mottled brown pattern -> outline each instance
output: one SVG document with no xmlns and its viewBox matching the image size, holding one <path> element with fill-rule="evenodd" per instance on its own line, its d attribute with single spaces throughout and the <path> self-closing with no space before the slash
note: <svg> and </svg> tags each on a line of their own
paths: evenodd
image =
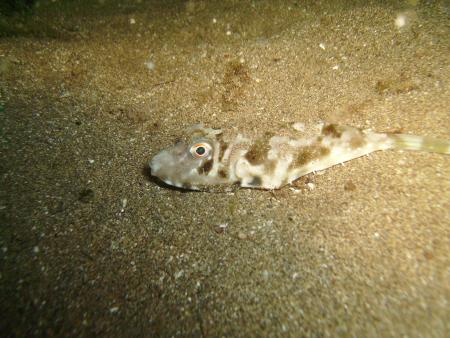
<svg viewBox="0 0 450 338">
<path fill-rule="evenodd" d="M 225 152 L 228 148 L 229 144 L 226 142 L 222 140 L 218 141 L 220 142 L 220 149 L 219 158 L 219 162 L 222 162 L 223 157 Z"/>
<path fill-rule="evenodd" d="M 350 145 L 352 149 L 356 149 L 362 147 L 367 144 L 367 142 L 363 134 L 359 130 L 359 133 L 352 136 L 352 137 L 350 140 Z"/>
<path fill-rule="evenodd" d="M 268 174 L 272 174 L 274 171 L 276 167 L 277 163 L 278 162 L 274 160 L 270 160 L 265 162 L 265 173 Z"/>
<path fill-rule="evenodd" d="M 295 166 L 300 166 L 305 164 L 311 161 L 312 160 L 320 158 L 326 156 L 330 153 L 330 149 L 322 146 L 320 145 L 310 145 L 312 146 L 308 146 L 301 148 L 297 154 L 297 156 L 293 162 L 294 167 Z"/>
<path fill-rule="evenodd" d="M 245 157 L 249 162 L 249 163 L 253 165 L 257 165 L 262 163 L 266 160 L 268 152 L 269 152 L 270 148 L 269 142 L 273 134 L 271 133 L 266 132 L 262 138 L 256 140 L 254 144 L 253 144 L 245 155 Z"/>
<path fill-rule="evenodd" d="M 209 173 L 213 166 L 213 160 L 212 159 L 205 161 L 205 162 L 202 166 L 198 168 L 198 173 L 202 175 L 207 175 Z"/>
<path fill-rule="evenodd" d="M 325 126 L 324 126 L 322 130 L 322 134 L 325 135 L 337 138 L 340 138 L 342 134 L 342 130 L 339 129 L 341 129 L 338 125 L 334 124 L 330 124 Z"/>
<path fill-rule="evenodd" d="M 226 169 L 224 168 L 219 170 L 218 171 L 218 175 L 222 178 L 226 178 L 228 177 L 228 173 Z"/>
</svg>

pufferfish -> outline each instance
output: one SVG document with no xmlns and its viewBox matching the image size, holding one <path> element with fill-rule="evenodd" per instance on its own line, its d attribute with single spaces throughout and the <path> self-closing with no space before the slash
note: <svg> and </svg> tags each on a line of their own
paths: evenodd
<svg viewBox="0 0 450 338">
<path fill-rule="evenodd" d="M 261 136 L 249 137 L 236 132 L 224 133 L 219 129 L 206 128 L 201 123 L 190 127 L 184 137 L 172 146 L 158 153 L 150 162 L 151 174 L 169 185 L 190 190 L 213 190 L 218 187 L 236 186 L 271 190 L 280 188 L 309 173 L 320 171 L 379 150 L 395 149 L 404 150 L 413 150 L 446 154 L 450 154 L 450 141 L 406 134 L 380 133 L 348 126 L 323 123 L 307 130 L 304 124 L 297 122 L 291 132 L 276 135 L 266 131 Z"/>
</svg>

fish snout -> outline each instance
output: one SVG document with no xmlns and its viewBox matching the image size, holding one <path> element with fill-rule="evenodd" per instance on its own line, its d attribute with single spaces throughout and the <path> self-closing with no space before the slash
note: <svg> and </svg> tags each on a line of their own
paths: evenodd
<svg viewBox="0 0 450 338">
<path fill-rule="evenodd" d="M 176 186 L 181 186 L 178 182 L 177 175 L 177 164 L 175 160 L 170 152 L 166 150 L 164 150 L 152 158 L 149 165 L 151 171 L 151 175 L 156 177 L 164 182 L 169 185 Z"/>
</svg>

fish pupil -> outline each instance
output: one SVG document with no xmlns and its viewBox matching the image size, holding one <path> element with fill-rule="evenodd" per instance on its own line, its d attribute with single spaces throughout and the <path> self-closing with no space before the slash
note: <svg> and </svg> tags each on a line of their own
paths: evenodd
<svg viewBox="0 0 450 338">
<path fill-rule="evenodd" d="M 206 151 L 206 149 L 202 146 L 200 146 L 196 148 L 196 153 L 201 156 L 202 155 L 204 155 Z"/>
</svg>

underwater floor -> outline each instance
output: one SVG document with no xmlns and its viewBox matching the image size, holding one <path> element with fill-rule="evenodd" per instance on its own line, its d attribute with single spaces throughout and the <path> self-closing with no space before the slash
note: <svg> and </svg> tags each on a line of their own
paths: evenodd
<svg viewBox="0 0 450 338">
<path fill-rule="evenodd" d="M 24 1 L 23 7 L 5 7 L 0 17 L 0 291 L 1 302 L 0 330 L 4 336 L 211 337 L 443 337 L 450 332 L 450 156 L 415 152 L 383 151 L 301 178 L 292 185 L 276 191 L 241 189 L 231 193 L 188 192 L 161 185 L 149 175 L 148 162 L 160 150 L 172 144 L 186 127 L 201 122 L 214 128 L 276 132 L 294 122 L 313 123 L 321 120 L 376 130 L 450 138 L 450 50 L 449 7 L 446 1 L 153 1 Z"/>
</svg>

